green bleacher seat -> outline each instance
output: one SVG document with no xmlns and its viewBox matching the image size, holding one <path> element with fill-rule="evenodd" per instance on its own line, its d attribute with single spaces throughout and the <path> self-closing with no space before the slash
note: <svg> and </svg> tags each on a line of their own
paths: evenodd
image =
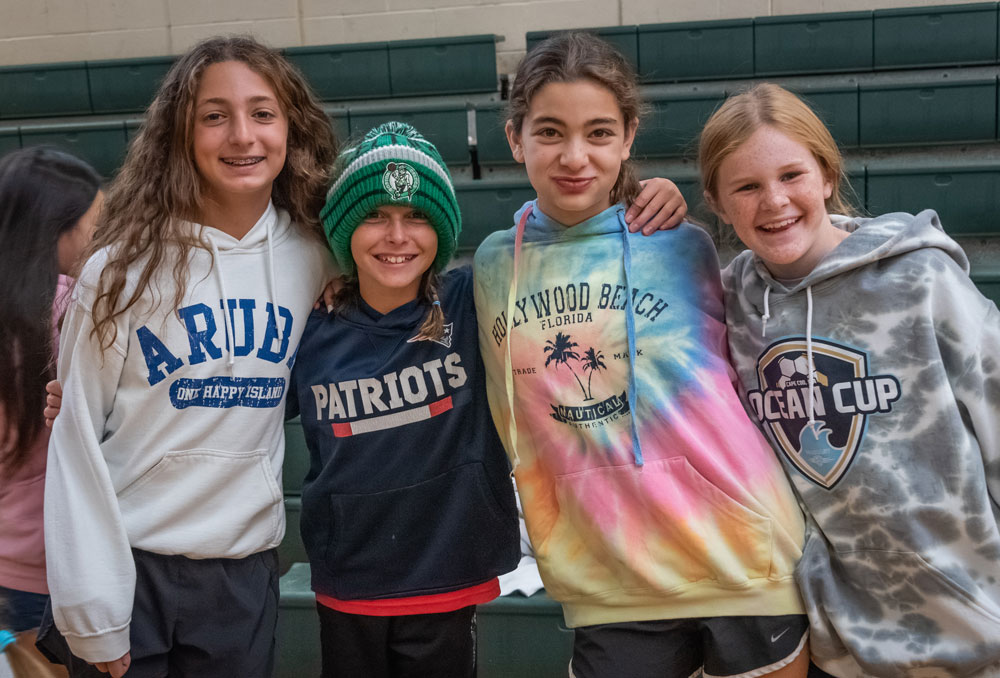
<svg viewBox="0 0 1000 678">
<path fill-rule="evenodd" d="M 993 141 L 996 137 L 997 105 L 997 85 L 995 76 L 985 77 L 981 76 L 965 77 L 961 72 L 947 72 L 930 78 L 924 75 L 904 75 L 885 82 L 865 82 L 860 85 L 860 141 L 862 146 L 877 146 L 976 141 Z"/>
<path fill-rule="evenodd" d="M 804 99 L 813 109 L 829 129 L 835 140 L 842 147 L 856 147 L 859 143 L 859 94 L 857 80 L 845 76 L 842 81 L 825 81 L 814 83 L 797 83 L 788 87 Z"/>
<path fill-rule="evenodd" d="M 137 136 L 143 123 L 143 119 L 139 118 L 125 120 L 125 126 L 126 136 L 129 143 Z"/>
<path fill-rule="evenodd" d="M 754 70 L 756 75 L 791 74 L 872 70 L 872 12 L 864 11 L 834 13 L 757 17 L 754 21 Z"/>
<path fill-rule="evenodd" d="M 637 25 L 619 26 L 573 29 L 575 31 L 591 33 L 613 45 L 626 59 L 634 68 L 638 69 L 638 38 Z M 526 47 L 529 52 L 536 44 L 562 31 L 531 31 L 526 33 Z"/>
<path fill-rule="evenodd" d="M 349 112 L 347 108 L 326 109 L 327 116 L 330 120 L 337 141 L 342 144 L 350 138 Z"/>
<path fill-rule="evenodd" d="M 389 59 L 388 42 L 373 42 L 356 44 L 296 47 L 285 49 L 284 54 L 306 77 L 320 100 L 335 100 L 386 97 L 391 94 L 389 70 Z"/>
<path fill-rule="evenodd" d="M 478 678 L 549 678 L 566 675 L 572 654 L 573 632 L 564 626 L 561 606 L 549 598 L 543 590 L 529 597 L 518 594 L 511 594 L 479 606 L 477 612 Z"/>
<path fill-rule="evenodd" d="M 894 158 L 869 161 L 867 167 L 867 210 L 872 214 L 900 211 L 913 213 L 931 207 L 939 213 L 944 229 L 951 235 L 997 235 L 1000 231 L 996 215 L 1000 213 L 1000 162 L 994 159 L 977 160 L 948 158 L 934 155 L 922 159 Z"/>
<path fill-rule="evenodd" d="M 862 212 L 866 209 L 867 201 L 867 168 L 865 164 L 861 159 L 845 159 L 845 165 L 844 169 L 846 176 L 845 178 L 847 183 L 843 188 L 843 192 L 848 202 L 855 207 L 858 212 Z"/>
<path fill-rule="evenodd" d="M 992 266 L 974 267 L 971 272 L 971 277 L 982 294 L 998 305 L 1000 305 L 1000 266 Z"/>
<path fill-rule="evenodd" d="M 694 85 L 682 89 L 672 88 L 667 91 L 648 90 L 645 97 L 653 110 L 640 121 L 634 148 L 636 158 L 684 155 L 695 156 L 697 149 L 697 138 L 705 122 L 725 99 L 725 92 L 720 86 Z"/>
<path fill-rule="evenodd" d="M 688 205 L 688 213 L 693 217 L 697 217 L 708 214 L 706 205 L 704 205 L 704 198 L 699 178 L 689 178 L 668 176 L 677 186 Z"/>
<path fill-rule="evenodd" d="M 963 65 L 995 63 L 997 59 L 998 15 L 997 2 L 942 6 L 880 9 L 874 11 L 874 67 L 878 69 L 916 67 L 935 65 Z"/>
<path fill-rule="evenodd" d="M 21 147 L 19 128 L 16 126 L 0 126 L 0 156 L 10 151 L 18 149 Z"/>
<path fill-rule="evenodd" d="M 320 634 L 315 595 L 310 588 L 310 571 L 307 562 L 297 562 L 280 578 L 280 596 L 276 640 L 275 678 L 314 678 L 320 675 L 321 667 Z"/>
<path fill-rule="evenodd" d="M 309 453 L 304 438 L 304 434 L 300 420 L 297 416 L 294 420 L 286 421 L 284 426 L 285 434 L 285 451 L 283 467 L 283 492 L 285 496 L 297 496 L 301 495 L 303 481 L 309 469 L 310 463 Z"/>
<path fill-rule="evenodd" d="M 493 92 L 498 91 L 498 81 L 496 67 L 496 36 L 491 34 L 416 40 L 394 41 L 389 43 L 389 68 L 392 96 L 456 93 Z"/>
<path fill-rule="evenodd" d="M 754 46 L 753 19 L 736 19 L 730 20 L 642 25 L 638 27 L 639 75 L 642 82 L 653 83 L 706 79 L 749 77 L 753 75 Z"/>
<path fill-rule="evenodd" d="M 506 120 L 507 108 L 505 102 L 488 102 L 475 105 L 475 119 L 477 139 L 477 159 L 480 164 L 510 164 L 514 163 L 504 128 Z"/>
<path fill-rule="evenodd" d="M 300 522 L 302 501 L 300 496 L 286 495 L 284 499 L 286 518 L 286 530 L 284 538 L 277 548 L 280 568 L 285 571 L 291 563 L 304 562 L 308 560 L 300 532 Z"/>
<path fill-rule="evenodd" d="M 91 114 L 91 102 L 85 62 L 60 63 L 0 67 L 0 118 L 13 118 Z"/>
<path fill-rule="evenodd" d="M 510 228 L 513 224 L 513 215 L 526 201 L 534 198 L 535 194 L 525 174 L 522 178 L 507 178 L 500 180 L 455 180 L 455 189 L 462 216 L 462 231 L 458 242 L 459 252 L 472 253 L 487 235 L 495 231 Z"/>
<path fill-rule="evenodd" d="M 144 111 L 152 100 L 161 82 L 175 61 L 175 57 L 153 57 L 151 58 L 119 59 L 87 62 L 87 73 L 91 96 L 93 113 L 111 113 Z"/>
<path fill-rule="evenodd" d="M 21 126 L 21 142 L 23 146 L 50 145 L 64 149 L 86 160 L 101 174 L 108 177 L 116 172 L 125 156 L 127 142 L 124 121 L 99 122 L 91 121 L 81 121 L 69 124 L 51 124 L 47 123 L 27 124 Z"/>
<path fill-rule="evenodd" d="M 654 161 L 642 163 L 638 172 L 641 179 L 653 177 L 663 177 L 669 179 L 675 183 L 688 205 L 688 212 L 691 218 L 698 219 L 704 222 L 712 221 L 712 215 L 704 204 L 700 179 L 696 164 L 692 162 L 679 164 L 676 160 L 660 163 Z"/>
<path fill-rule="evenodd" d="M 468 124 L 468 114 L 465 102 L 451 103 L 428 101 L 429 102 L 403 103 L 391 102 L 352 106 L 349 110 L 350 134 L 352 138 L 359 138 L 376 125 L 392 120 L 409 123 L 436 145 L 446 163 L 450 165 L 461 165 L 469 163 Z"/>
</svg>

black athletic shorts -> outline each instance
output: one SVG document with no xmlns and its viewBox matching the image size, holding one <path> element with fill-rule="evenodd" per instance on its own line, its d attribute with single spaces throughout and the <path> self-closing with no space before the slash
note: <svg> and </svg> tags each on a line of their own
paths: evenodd
<svg viewBox="0 0 1000 678">
<path fill-rule="evenodd" d="M 797 658 L 807 647 L 808 618 L 804 615 L 780 616 L 737 616 L 604 624 L 576 628 L 570 674 L 573 678 L 688 678 L 703 668 L 705 678 L 747 676 L 759 676 L 782 668 Z"/>
<path fill-rule="evenodd" d="M 322 657 L 322 678 L 474 678 L 476 674 L 476 606 L 468 606 L 451 612 L 390 616 L 372 616 L 343 613 L 317 603 L 320 621 Z"/>
<path fill-rule="evenodd" d="M 204 678 L 212 677 L 271 678 L 275 653 L 275 629 L 279 597 L 277 556 L 275 550 L 264 551 L 242 559 L 192 559 L 181 556 L 167 556 L 133 549 L 137 578 L 130 634 L 131 664 L 126 674 L 128 678 Z M 38 649 L 51 661 L 66 665 L 71 678 L 104 678 L 108 676 L 72 654 L 65 640 L 54 624 L 50 604 L 44 614 L 37 642 Z"/>
</svg>

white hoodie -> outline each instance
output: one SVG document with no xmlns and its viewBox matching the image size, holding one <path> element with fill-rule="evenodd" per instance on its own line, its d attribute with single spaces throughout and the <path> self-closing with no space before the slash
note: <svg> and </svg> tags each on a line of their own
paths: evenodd
<svg viewBox="0 0 1000 678">
<path fill-rule="evenodd" d="M 279 545 L 284 533 L 281 472 L 284 450 L 283 427 L 284 397 L 292 361 L 312 305 L 332 270 L 328 251 L 291 224 L 287 214 L 270 206 L 241 241 L 213 228 L 192 225 L 212 249 L 192 248 L 186 293 L 175 311 L 173 273 L 169 257 L 151 281 L 151 292 L 116 320 L 116 340 L 102 355 L 93 333 L 91 312 L 97 279 L 108 257 L 104 250 L 86 262 L 64 323 L 58 371 L 64 390 L 63 408 L 51 435 L 45 495 L 45 536 L 49 584 L 55 621 L 75 655 L 89 661 L 108 661 L 126 654 L 136 578 L 131 548 L 193 558 L 240 558 Z M 130 267 L 122 299 L 128 299 L 137 284 L 142 261 Z M 227 299 L 228 315 L 222 312 L 222 299 Z"/>
</svg>

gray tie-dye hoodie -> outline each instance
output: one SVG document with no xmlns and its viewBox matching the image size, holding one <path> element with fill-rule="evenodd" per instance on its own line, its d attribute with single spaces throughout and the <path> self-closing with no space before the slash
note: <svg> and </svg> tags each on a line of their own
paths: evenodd
<svg viewBox="0 0 1000 678">
<path fill-rule="evenodd" d="M 810 617 L 812 658 L 825 670 L 843 678 L 862 676 L 1000 676 L 1000 345 L 1000 317 L 994 304 L 982 296 L 968 277 L 968 262 L 960 247 L 943 232 L 935 212 L 928 210 L 915 215 L 895 213 L 872 219 L 832 217 L 835 225 L 851 233 L 805 278 L 789 287 L 772 277 L 758 257 L 745 250 L 724 272 L 728 337 L 745 404 L 770 439 L 812 521 L 797 575 Z"/>
</svg>

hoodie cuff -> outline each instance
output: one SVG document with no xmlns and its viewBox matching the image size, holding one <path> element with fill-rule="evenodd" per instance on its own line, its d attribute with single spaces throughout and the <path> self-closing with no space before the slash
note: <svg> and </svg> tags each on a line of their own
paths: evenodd
<svg viewBox="0 0 1000 678">
<path fill-rule="evenodd" d="M 90 663 L 115 661 L 130 652 L 130 623 L 127 623 L 122 627 L 97 635 L 83 637 L 64 634 L 67 644 L 74 655 Z"/>
</svg>

